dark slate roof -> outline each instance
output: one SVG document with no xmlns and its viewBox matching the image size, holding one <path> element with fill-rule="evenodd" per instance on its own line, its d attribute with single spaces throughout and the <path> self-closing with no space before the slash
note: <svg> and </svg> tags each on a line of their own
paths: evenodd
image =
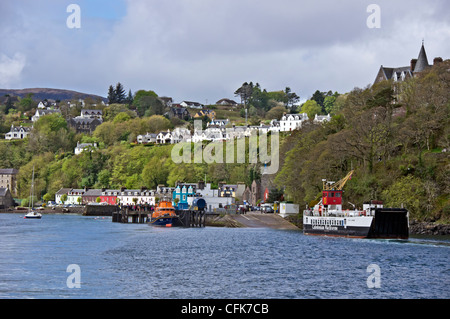
<svg viewBox="0 0 450 319">
<path fill-rule="evenodd" d="M 10 169 L 0 169 L 0 174 L 3 175 L 10 175 L 17 174 L 18 172 L 18 170 L 13 168 L 8 168 Z"/>
<path fill-rule="evenodd" d="M 419 55 L 414 71 L 414 73 L 423 71 L 430 66 L 428 62 L 428 61 L 425 49 L 423 43 L 419 54 Z"/>
<path fill-rule="evenodd" d="M 0 188 L 0 197 L 5 197 L 7 194 L 9 190 L 6 188 Z"/>
</svg>

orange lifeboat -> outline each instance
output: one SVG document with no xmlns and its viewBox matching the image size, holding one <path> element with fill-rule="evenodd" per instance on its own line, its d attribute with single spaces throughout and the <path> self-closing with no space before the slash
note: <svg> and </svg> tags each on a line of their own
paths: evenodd
<svg viewBox="0 0 450 319">
<path fill-rule="evenodd" d="M 155 210 L 152 214 L 151 222 L 150 223 L 154 225 L 164 226 L 168 226 L 173 224 L 178 218 L 176 214 L 175 209 L 170 201 L 163 200 L 158 203 L 158 205 Z"/>
</svg>

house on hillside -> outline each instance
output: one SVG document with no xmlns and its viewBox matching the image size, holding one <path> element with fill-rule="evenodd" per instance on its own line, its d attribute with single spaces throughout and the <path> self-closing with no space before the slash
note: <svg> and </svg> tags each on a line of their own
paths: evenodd
<svg viewBox="0 0 450 319">
<path fill-rule="evenodd" d="M 162 101 L 164 106 L 167 107 L 172 107 L 173 103 L 173 99 L 171 97 L 167 97 L 163 96 L 164 97 L 160 97 L 158 98 Z"/>
<path fill-rule="evenodd" d="M 103 112 L 102 110 L 95 110 L 83 109 L 82 108 L 80 117 L 83 118 L 96 118 L 102 120 Z"/>
<path fill-rule="evenodd" d="M 207 123 L 207 127 L 224 127 L 229 123 L 230 123 L 229 119 L 212 119 L 211 121 Z"/>
<path fill-rule="evenodd" d="M 171 134 L 170 130 L 167 130 L 165 133 L 164 131 L 157 134 L 156 141 L 157 144 L 173 144 L 172 141 L 173 141 L 172 136 L 172 132 Z"/>
<path fill-rule="evenodd" d="M 223 98 L 216 102 L 216 105 L 229 106 L 234 107 L 238 105 L 238 103 L 233 100 L 225 98 Z"/>
<path fill-rule="evenodd" d="M 140 144 L 155 143 L 157 142 L 157 138 L 158 134 L 154 133 L 147 133 L 144 135 L 138 135 L 137 138 L 137 142 Z"/>
<path fill-rule="evenodd" d="M 18 127 L 13 125 L 12 124 L 9 132 L 5 134 L 5 139 L 8 140 L 23 139 L 27 138 L 30 133 L 31 133 L 32 127 L 24 127 L 22 126 Z"/>
<path fill-rule="evenodd" d="M 213 119 L 216 117 L 216 112 L 213 110 L 207 109 L 206 109 L 198 111 L 193 117 L 196 119 L 199 118 L 203 118 L 205 116 L 212 120 Z"/>
<path fill-rule="evenodd" d="M 74 154 L 77 155 L 81 154 L 82 152 L 87 150 L 92 152 L 93 150 L 97 148 L 97 143 L 81 143 L 77 142 L 77 145 L 74 150 Z"/>
<path fill-rule="evenodd" d="M 61 111 L 58 109 L 48 109 L 50 108 L 44 109 L 39 109 L 39 107 L 36 111 L 35 115 L 31 117 L 32 122 L 36 122 L 40 117 L 51 114 L 57 113 L 61 114 Z"/>
<path fill-rule="evenodd" d="M 280 131 L 282 132 L 286 132 L 295 130 L 301 128 L 303 122 L 307 121 L 309 119 L 306 113 L 302 113 L 300 114 L 284 114 L 279 122 L 280 126 Z"/>
<path fill-rule="evenodd" d="M 316 123 L 322 123 L 327 122 L 331 120 L 331 118 L 330 114 L 326 115 L 320 115 L 316 114 L 314 119 L 313 122 Z"/>
<path fill-rule="evenodd" d="M 78 133 L 88 134 L 92 134 L 99 125 L 102 124 L 102 120 L 94 117 L 92 118 L 76 117 L 68 120 L 68 125 L 74 129 Z"/>
<path fill-rule="evenodd" d="M 182 120 L 188 120 L 191 118 L 190 114 L 186 108 L 184 107 L 171 107 L 169 113 L 169 117 L 172 118 L 176 117 Z"/>
<path fill-rule="evenodd" d="M 188 101 L 182 101 L 180 104 L 180 106 L 188 108 L 201 109 L 205 106 L 204 105 L 200 103 L 196 102 Z"/>
<path fill-rule="evenodd" d="M 429 64 L 424 44 L 423 42 L 417 59 L 412 59 L 409 66 L 395 67 L 384 67 L 382 64 L 374 82 L 374 84 L 378 83 L 385 80 L 391 80 L 391 79 L 395 82 L 401 82 L 411 78 L 431 67 L 432 65 Z M 433 60 L 434 65 L 443 62 L 443 58 L 438 57 Z"/>
</svg>

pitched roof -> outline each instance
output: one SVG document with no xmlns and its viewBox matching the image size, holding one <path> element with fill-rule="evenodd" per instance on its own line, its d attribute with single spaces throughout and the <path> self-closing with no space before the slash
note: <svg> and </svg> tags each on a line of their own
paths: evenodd
<svg viewBox="0 0 450 319">
<path fill-rule="evenodd" d="M 61 195 L 66 194 L 73 189 L 69 188 L 62 188 L 54 195 Z"/>
<path fill-rule="evenodd" d="M 9 189 L 7 188 L 0 188 L 0 197 L 5 197 L 9 191 Z"/>
<path fill-rule="evenodd" d="M 428 62 L 427 56 L 426 53 L 424 46 L 424 44 L 423 43 L 417 60 L 417 61 L 416 65 L 414 69 L 414 73 L 423 71 L 430 66 Z"/>
<path fill-rule="evenodd" d="M 7 169 L 0 169 L 0 174 L 5 175 L 10 175 L 17 174 L 18 172 L 18 170 L 13 168 L 9 168 Z"/>
</svg>

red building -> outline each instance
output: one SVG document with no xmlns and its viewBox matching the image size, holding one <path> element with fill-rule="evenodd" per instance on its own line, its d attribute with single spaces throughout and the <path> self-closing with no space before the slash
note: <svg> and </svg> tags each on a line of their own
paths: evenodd
<svg viewBox="0 0 450 319">
<path fill-rule="evenodd" d="M 101 202 L 102 203 L 106 203 L 109 205 L 116 205 L 117 203 L 117 198 L 120 194 L 120 190 L 106 190 L 102 189 L 102 195 L 100 196 Z"/>
</svg>

